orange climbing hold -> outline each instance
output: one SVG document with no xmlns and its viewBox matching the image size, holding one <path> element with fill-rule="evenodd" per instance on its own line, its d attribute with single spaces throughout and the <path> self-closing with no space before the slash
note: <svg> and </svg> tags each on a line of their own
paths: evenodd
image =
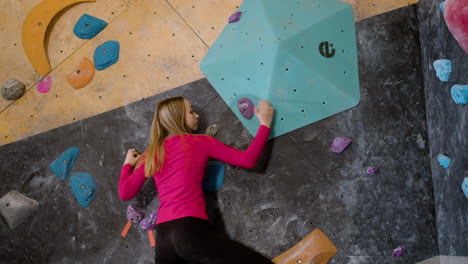
<svg viewBox="0 0 468 264">
<path fill-rule="evenodd" d="M 91 82 L 94 76 L 95 72 L 95 68 L 93 63 L 92 61 L 85 57 L 76 69 L 67 76 L 67 80 L 70 84 L 70 85 L 76 89 L 82 88 Z"/>
<path fill-rule="evenodd" d="M 337 253 L 337 249 L 330 240 L 323 232 L 317 229 L 312 232 L 305 238 L 287 251 L 272 260 L 275 264 L 295 264 L 299 263 L 306 264 L 325 264 Z"/>
</svg>

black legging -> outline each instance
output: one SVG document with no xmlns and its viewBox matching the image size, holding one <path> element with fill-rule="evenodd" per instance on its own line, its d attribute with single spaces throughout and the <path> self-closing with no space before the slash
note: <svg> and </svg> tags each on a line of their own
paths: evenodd
<svg viewBox="0 0 468 264">
<path fill-rule="evenodd" d="M 156 232 L 155 264 L 195 263 L 212 264 L 241 264 L 261 264 L 266 263 L 271 264 L 271 261 L 260 254 L 245 246 L 211 230 L 208 221 L 202 219 L 191 217 L 187 217 L 162 223 L 157 225 Z"/>
</svg>

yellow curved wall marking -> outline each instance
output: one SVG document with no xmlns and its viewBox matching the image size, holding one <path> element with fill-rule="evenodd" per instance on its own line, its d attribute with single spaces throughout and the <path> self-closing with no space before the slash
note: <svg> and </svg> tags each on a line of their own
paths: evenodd
<svg viewBox="0 0 468 264">
<path fill-rule="evenodd" d="M 62 10 L 71 5 L 83 2 L 94 2 L 97 0 L 45 0 L 33 8 L 25 19 L 22 30 L 22 39 L 23 47 L 28 58 L 34 68 L 40 75 L 44 76 L 51 71 L 51 66 L 47 57 L 45 47 L 45 35 L 50 22 Z"/>
</svg>

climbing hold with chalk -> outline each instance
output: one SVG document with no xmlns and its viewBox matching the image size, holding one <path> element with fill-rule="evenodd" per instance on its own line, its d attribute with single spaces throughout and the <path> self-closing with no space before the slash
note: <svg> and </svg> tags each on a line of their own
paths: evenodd
<svg viewBox="0 0 468 264">
<path fill-rule="evenodd" d="M 87 173 L 76 173 L 70 177 L 70 185 L 73 192 L 75 198 L 80 206 L 84 208 L 88 207 L 94 199 L 96 195 L 96 185 L 92 175 Z"/>
<path fill-rule="evenodd" d="M 228 21 L 230 22 L 228 23 L 234 23 L 239 21 L 241 17 L 242 13 L 243 12 L 236 12 L 234 13 L 230 16 Z"/>
<path fill-rule="evenodd" d="M 455 85 L 451 88 L 451 95 L 456 104 L 467 104 L 468 102 L 468 85 L 457 85 L 459 84 Z"/>
<path fill-rule="evenodd" d="M 65 152 L 49 165 L 50 169 L 60 178 L 62 179 L 66 179 L 69 175 L 79 155 L 80 151 L 80 149 L 76 147 L 72 147 L 65 151 Z"/>
<path fill-rule="evenodd" d="M 213 136 L 214 137 L 217 133 L 219 131 L 220 127 L 218 124 L 212 124 L 214 125 L 210 125 L 206 130 L 206 134 L 210 136 Z"/>
<path fill-rule="evenodd" d="M 152 230 L 156 229 L 157 211 L 154 211 L 148 216 L 142 219 L 140 223 L 140 227 L 145 230 Z"/>
<path fill-rule="evenodd" d="M 443 154 L 439 154 L 437 157 L 438 162 L 439 162 L 442 167 L 447 168 L 450 166 L 451 160 L 449 157 Z"/>
<path fill-rule="evenodd" d="M 220 189 L 224 182 L 224 163 L 219 161 L 209 161 L 206 168 L 205 173 L 205 177 L 203 183 L 203 189 L 206 191 L 217 191 Z"/>
<path fill-rule="evenodd" d="M 3 196 L 0 200 L 0 212 L 6 221 L 8 225 L 11 229 L 15 229 L 19 226 L 29 217 L 35 212 L 39 205 L 38 202 L 14 190 L 12 190 Z"/>
<path fill-rule="evenodd" d="M 462 189 L 467 199 L 468 199 L 468 177 L 465 177 L 461 187 L 462 187 Z"/>
<path fill-rule="evenodd" d="M 448 82 L 449 79 L 452 71 L 452 68 L 451 61 L 446 59 L 440 59 L 433 62 L 433 66 L 436 72 L 436 76 L 443 82 Z"/>
<path fill-rule="evenodd" d="M 74 34 L 78 37 L 82 39 L 91 39 L 101 32 L 108 24 L 105 21 L 89 15 L 87 14 L 83 14 L 77 22 L 73 30 Z"/>
<path fill-rule="evenodd" d="M 353 142 L 352 138 L 344 137 L 338 137 L 333 140 L 331 148 L 331 151 L 335 153 L 340 154 Z"/>
<path fill-rule="evenodd" d="M 468 1 L 464 0 L 446 0 L 444 7 L 444 17 L 447 25 L 450 31 L 454 37 L 468 55 L 468 17 L 467 13 L 468 7 Z"/>
<path fill-rule="evenodd" d="M 251 120 L 254 114 L 254 105 L 252 101 L 248 98 L 244 97 L 245 98 L 240 98 L 237 103 L 238 104 L 238 108 L 240 112 L 245 118 Z"/>
<path fill-rule="evenodd" d="M 98 70 L 103 70 L 114 64 L 118 61 L 119 57 L 120 44 L 116 41 L 107 41 L 95 49 L 94 57 L 94 61 L 95 67 Z"/>
<path fill-rule="evenodd" d="M 7 100 L 14 100 L 18 99 L 22 96 L 23 96 L 26 90 L 25 85 L 21 82 L 15 79 L 10 79 L 12 80 L 7 80 L 3 83 L 1 91 L 2 95 L 3 98 Z"/>
<path fill-rule="evenodd" d="M 36 90 L 41 93 L 46 93 L 50 91 L 52 83 L 52 77 L 49 75 L 42 78 L 39 82 L 36 87 Z"/>
<path fill-rule="evenodd" d="M 80 64 L 78 66 L 75 70 L 68 74 L 67 79 L 67 80 L 72 87 L 76 89 L 82 88 L 89 84 L 92 80 L 95 74 L 95 67 L 93 63 L 88 58 L 84 57 Z"/>
<path fill-rule="evenodd" d="M 367 170 L 367 174 L 372 175 L 378 174 L 377 173 L 379 169 L 376 167 L 368 167 Z"/>
<path fill-rule="evenodd" d="M 401 246 L 397 247 L 397 248 L 393 250 L 392 255 L 394 257 L 401 257 L 406 251 L 405 247 L 404 246 Z"/>
<path fill-rule="evenodd" d="M 139 223 L 145 216 L 145 214 L 140 208 L 130 205 L 127 208 L 127 218 L 128 222 L 135 223 Z"/>
</svg>

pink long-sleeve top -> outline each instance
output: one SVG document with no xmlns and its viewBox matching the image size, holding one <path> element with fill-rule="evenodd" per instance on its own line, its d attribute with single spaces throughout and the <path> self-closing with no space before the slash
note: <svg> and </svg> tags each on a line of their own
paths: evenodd
<svg viewBox="0 0 468 264">
<path fill-rule="evenodd" d="M 165 160 L 159 171 L 154 174 L 153 176 L 159 196 L 160 205 L 158 211 L 157 224 L 185 217 L 195 217 L 208 220 L 202 184 L 204 179 L 207 162 L 210 157 L 237 166 L 250 168 L 254 166 L 261 153 L 270 133 L 270 129 L 262 124 L 259 128 L 253 141 L 246 151 L 240 151 L 225 145 L 215 138 L 204 135 L 177 135 L 169 137 L 164 141 L 165 153 Z M 120 200 L 129 200 L 135 197 L 147 179 L 144 175 L 145 165 L 141 165 L 135 169 L 129 164 L 125 164 L 121 170 L 119 185 Z"/>
</svg>

